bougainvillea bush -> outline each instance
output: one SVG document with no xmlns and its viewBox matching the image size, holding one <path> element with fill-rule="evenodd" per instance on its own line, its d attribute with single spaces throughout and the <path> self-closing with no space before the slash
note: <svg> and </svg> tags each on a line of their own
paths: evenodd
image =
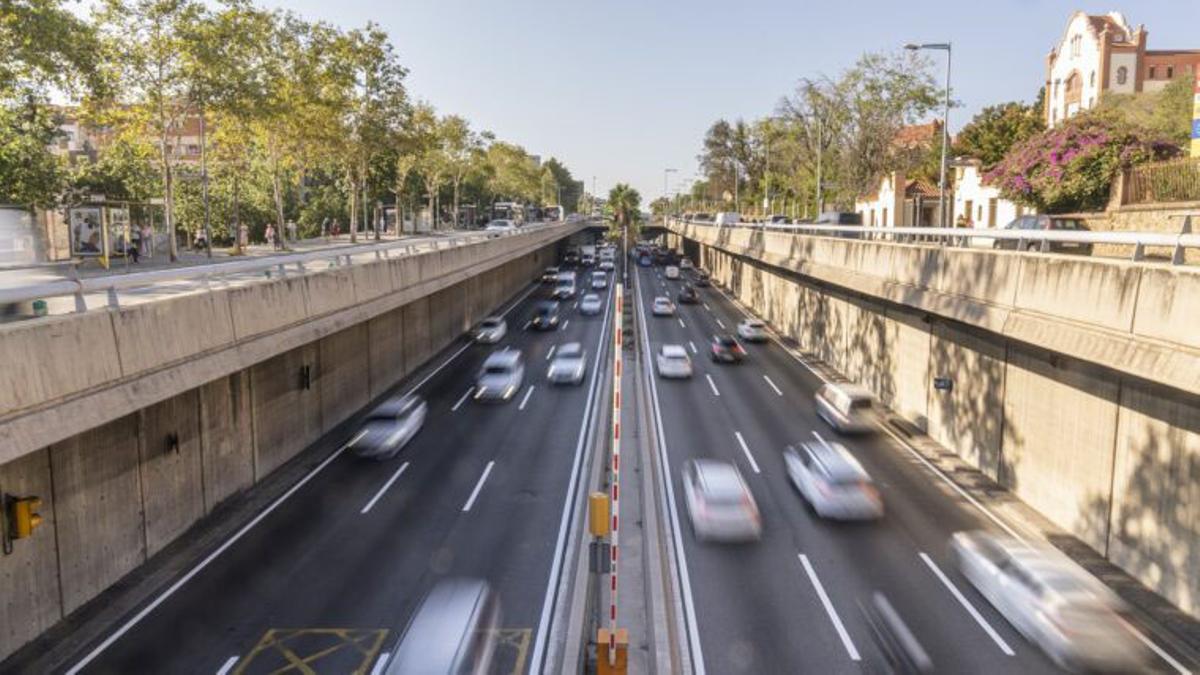
<svg viewBox="0 0 1200 675">
<path fill-rule="evenodd" d="M 1145 162 L 1173 158 L 1181 153 L 1179 146 L 1161 138 L 1152 132 L 1132 125 L 1113 115 L 1099 114 L 1084 114 L 1073 117 L 1059 126 L 1032 137 L 1014 146 L 1005 158 L 984 176 L 985 183 L 997 186 L 1004 198 L 1049 213 L 1102 210 L 1108 201 L 1110 186 L 1120 170 Z"/>
</svg>

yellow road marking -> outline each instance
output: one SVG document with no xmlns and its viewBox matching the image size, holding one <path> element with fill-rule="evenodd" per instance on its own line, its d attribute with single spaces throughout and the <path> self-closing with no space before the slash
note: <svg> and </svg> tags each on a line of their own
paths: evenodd
<svg viewBox="0 0 1200 675">
<path fill-rule="evenodd" d="M 345 655 L 350 651 L 358 652 L 357 656 L 350 654 L 351 664 L 339 664 L 336 671 L 350 673 L 354 675 L 366 675 L 370 664 L 375 660 L 389 629 L 317 628 L 313 629 L 269 629 L 245 658 L 241 660 L 233 671 L 234 675 L 265 672 L 274 675 L 292 674 L 307 675 L 316 675 L 321 672 L 321 664 L 316 663 L 334 654 Z"/>
</svg>

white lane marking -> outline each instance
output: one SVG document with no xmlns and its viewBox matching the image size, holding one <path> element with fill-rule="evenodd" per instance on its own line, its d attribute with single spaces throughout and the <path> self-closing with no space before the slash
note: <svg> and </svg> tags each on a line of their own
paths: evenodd
<svg viewBox="0 0 1200 675">
<path fill-rule="evenodd" d="M 680 327 L 686 329 L 686 325 L 682 319 L 677 317 Z"/>
<path fill-rule="evenodd" d="M 562 330 L 566 331 L 568 324 L 569 326 L 569 319 L 565 321 L 564 322 L 562 326 Z"/>
<path fill-rule="evenodd" d="M 805 554 L 799 554 L 799 558 L 826 611 L 851 659 L 855 661 L 860 661 L 860 655 L 846 630 L 808 558 Z"/>
<path fill-rule="evenodd" d="M 382 675 L 390 657 L 390 652 L 383 652 L 378 657 L 375 664 L 372 669 L 371 675 Z"/>
<path fill-rule="evenodd" d="M 710 374 L 705 373 L 705 376 L 712 391 L 714 395 L 719 397 L 720 394 Z"/>
<path fill-rule="evenodd" d="M 66 675 L 76 675 L 109 647 L 140 622 L 263 520 L 314 477 L 322 471 L 365 433 L 365 429 L 349 442 L 343 445 L 313 469 L 188 572 L 122 625 L 66 672 Z M 405 396 L 410 395 L 424 385 L 472 346 L 473 342 L 467 342 L 423 378 L 405 392 Z M 500 316 L 505 316 L 538 287 L 532 285 L 527 291 L 516 299 Z"/>
<path fill-rule="evenodd" d="M 1129 627 L 1135 636 L 1178 672 L 1182 675 L 1190 675 L 1191 671 L 1168 653 L 1147 637 L 1141 631 L 1130 625 Z"/>
<path fill-rule="evenodd" d="M 488 462 L 486 467 L 468 499 L 462 509 L 463 512 L 469 512 L 478 495 L 491 472 L 495 462 L 493 460 Z"/>
<path fill-rule="evenodd" d="M 710 306 L 706 302 L 702 304 L 706 310 L 711 312 L 712 311 Z"/>
<path fill-rule="evenodd" d="M 404 462 L 399 468 L 385 483 L 380 489 L 364 506 L 359 513 L 366 515 L 370 511 L 377 502 L 391 486 L 405 471 L 409 467 L 409 462 Z"/>
<path fill-rule="evenodd" d="M 723 329 L 727 329 L 725 325 L 719 318 L 715 318 L 716 323 Z"/>
<path fill-rule="evenodd" d="M 547 354 L 545 358 L 546 361 L 550 360 L 555 352 L 557 345 L 552 345 Z"/>
<path fill-rule="evenodd" d="M 997 632 L 984 618 L 926 553 L 920 551 L 919 556 L 955 598 L 967 611 L 976 622 L 998 646 L 1003 653 L 1011 657 L 1015 653 Z"/>
<path fill-rule="evenodd" d="M 475 386 L 471 386 L 456 403 L 452 406 L 451 411 L 457 411 L 461 406 L 471 395 L 475 390 Z"/>
<path fill-rule="evenodd" d="M 239 658 L 237 655 L 229 657 L 217 672 L 216 675 L 227 675 L 237 662 Z"/>
<path fill-rule="evenodd" d="M 344 445 L 347 447 L 352 447 L 362 438 L 367 434 L 367 430 L 363 429 L 357 434 L 349 441 Z"/>
<path fill-rule="evenodd" d="M 530 385 L 520 403 L 517 410 L 524 410 L 526 404 L 534 390 L 537 385 Z"/>
<path fill-rule="evenodd" d="M 532 320 L 529 320 L 524 324 L 523 329 L 529 329 L 532 324 Z"/>
<path fill-rule="evenodd" d="M 689 572 L 682 537 L 669 457 L 656 381 L 652 374 L 648 359 L 644 364 L 644 375 L 649 383 L 651 394 L 653 418 L 662 470 L 659 474 L 662 498 L 662 508 L 669 513 L 673 546 L 679 574 L 680 588 L 682 595 L 692 670 L 695 675 L 706 675 L 705 667 L 695 610 L 695 601 L 692 593 Z M 640 314 L 643 344 L 646 353 L 650 353 L 649 333 L 645 310 L 642 300 L 640 275 L 635 275 L 635 291 Z"/>
<path fill-rule="evenodd" d="M 741 448 L 750 464 L 752 469 L 757 474 L 761 474 L 760 470 L 743 437 L 740 433 L 735 431 L 735 436 Z"/>
<path fill-rule="evenodd" d="M 552 566 L 549 574 L 529 668 L 530 673 L 542 673 L 549 632 L 551 615 L 555 604 L 555 586 L 561 575 L 567 549 L 566 540 L 569 530 L 570 519 L 574 509 L 574 496 L 583 484 L 580 480 L 580 468 L 589 436 L 588 429 L 589 421 L 594 417 L 593 408 L 600 380 L 601 360 L 612 315 L 613 290 L 609 289 L 606 296 L 604 316 L 595 352 L 588 396 L 581 421 L 571 476 L 564 499 L 563 507 Z"/>
<path fill-rule="evenodd" d="M 697 353 L 697 349 L 695 344 L 691 341 L 688 342 L 690 348 L 694 355 Z"/>
<path fill-rule="evenodd" d="M 783 396 L 783 392 L 776 385 L 768 376 L 764 374 L 763 378 L 767 383 L 775 392 L 778 396 Z"/>
</svg>

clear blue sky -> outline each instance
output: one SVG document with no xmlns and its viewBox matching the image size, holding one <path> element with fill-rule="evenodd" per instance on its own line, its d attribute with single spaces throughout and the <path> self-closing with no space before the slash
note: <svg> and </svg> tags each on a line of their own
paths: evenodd
<svg viewBox="0 0 1200 675">
<path fill-rule="evenodd" d="M 538 155 L 558 157 L 590 187 L 593 174 L 601 194 L 618 181 L 632 182 L 647 201 L 662 195 L 664 167 L 678 168 L 673 184 L 696 175 L 696 156 L 704 131 L 716 118 L 759 117 L 770 113 L 799 77 L 836 73 L 853 63 L 862 52 L 890 49 L 909 41 L 954 41 L 954 91 L 964 107 L 952 111 L 951 128 L 955 129 L 986 104 L 1017 99 L 1032 100 L 1044 78 L 1044 56 L 1059 38 L 1070 14 L 1078 8 L 1093 13 L 1123 11 L 1131 23 L 1147 25 L 1150 49 L 1200 48 L 1200 0 L 1125 0 L 1124 4 L 1046 0 L 831 0 L 751 0 L 740 2 L 705 0 L 437 0 L 378 2 L 359 0 L 267 0 L 313 19 L 323 19 L 349 29 L 373 19 L 389 32 L 409 73 L 408 85 L 414 97 L 432 102 L 442 113 L 455 112 Z M 940 82 L 943 62 L 939 53 L 936 70 Z"/>
</svg>

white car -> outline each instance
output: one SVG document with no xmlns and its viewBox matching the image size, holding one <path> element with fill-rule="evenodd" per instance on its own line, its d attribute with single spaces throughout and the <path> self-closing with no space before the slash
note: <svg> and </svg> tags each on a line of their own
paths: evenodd
<svg viewBox="0 0 1200 675">
<path fill-rule="evenodd" d="M 499 342 L 506 336 L 507 328 L 506 321 L 500 317 L 494 316 L 483 319 L 480 323 L 475 334 L 475 341 L 481 344 L 494 344 Z"/>
<path fill-rule="evenodd" d="M 486 359 L 477 377 L 474 398 L 478 400 L 510 400 L 522 386 L 524 374 L 524 363 L 520 352 L 515 350 L 502 350 L 493 353 Z"/>
<path fill-rule="evenodd" d="M 541 277 L 541 282 L 545 284 L 554 284 L 559 280 L 560 268 L 555 266 L 545 268 Z"/>
<path fill-rule="evenodd" d="M 579 312 L 583 315 L 597 315 L 601 313 L 602 309 L 602 302 L 600 296 L 595 293 L 587 293 L 581 299 L 579 305 Z"/>
<path fill-rule="evenodd" d="M 693 269 L 693 264 L 691 260 L 687 257 L 683 257 L 680 261 L 679 265 L 680 269 L 685 270 Z"/>
<path fill-rule="evenodd" d="M 410 395 L 385 401 L 369 413 L 363 425 L 362 433 L 351 446 L 358 456 L 381 460 L 394 458 L 422 427 L 426 417 L 427 405 L 423 399 L 417 396 Z"/>
<path fill-rule="evenodd" d="M 592 273 L 591 280 L 591 288 L 595 290 L 602 290 L 608 288 L 608 275 L 602 271 L 597 271 Z"/>
<path fill-rule="evenodd" d="M 784 453 L 785 464 L 790 479 L 802 496 L 820 517 L 841 520 L 868 520 L 883 516 L 883 502 L 867 473 L 843 444 L 821 441 L 789 446 Z"/>
<path fill-rule="evenodd" d="M 488 222 L 484 229 L 486 232 L 514 232 L 517 230 L 517 226 L 513 221 L 504 219 L 499 219 Z"/>
<path fill-rule="evenodd" d="M 740 338 L 747 342 L 764 342 L 768 340 L 767 328 L 764 321 L 753 319 L 746 319 L 738 323 L 737 329 L 737 333 Z"/>
<path fill-rule="evenodd" d="M 684 463 L 682 481 L 686 504 L 696 538 L 702 541 L 712 540 L 723 541 L 755 541 L 761 537 L 762 530 L 761 517 L 753 496 L 737 468 L 734 464 L 719 460 L 697 459 Z"/>
<path fill-rule="evenodd" d="M 678 267 L 674 266 L 667 266 L 664 271 L 664 275 L 666 279 L 671 280 L 676 280 L 680 278 L 680 271 Z"/>
<path fill-rule="evenodd" d="M 578 342 L 569 342 L 558 347 L 552 359 L 547 372 L 547 378 L 551 383 L 558 384 L 564 383 L 573 384 L 578 384 L 582 382 L 586 373 L 586 353 Z"/>
<path fill-rule="evenodd" d="M 612 272 L 615 268 L 615 264 L 613 260 L 609 259 L 602 259 L 599 264 L 599 269 L 606 272 Z"/>
<path fill-rule="evenodd" d="M 674 316 L 676 308 L 673 302 L 667 296 L 659 296 L 654 298 L 652 309 L 653 316 Z"/>
<path fill-rule="evenodd" d="M 685 349 L 681 345 L 669 344 L 663 344 L 656 356 L 656 362 L 659 375 L 664 378 L 692 378 L 693 371 L 690 357 Z"/>
<path fill-rule="evenodd" d="M 1046 544 L 1032 543 L 979 531 L 955 533 L 951 539 L 951 546 L 964 577 L 1023 635 L 1042 649 L 1060 666 L 1070 670 L 1121 672 L 1145 672 L 1149 656 L 1146 648 L 1121 615 L 1124 605 L 1111 590 L 1059 551 Z"/>
<path fill-rule="evenodd" d="M 829 383 L 822 386 L 815 394 L 816 413 L 838 432 L 845 433 L 867 433 L 875 430 L 878 419 L 877 406 L 874 395 L 867 389 L 859 385 L 844 383 Z"/>
</svg>

